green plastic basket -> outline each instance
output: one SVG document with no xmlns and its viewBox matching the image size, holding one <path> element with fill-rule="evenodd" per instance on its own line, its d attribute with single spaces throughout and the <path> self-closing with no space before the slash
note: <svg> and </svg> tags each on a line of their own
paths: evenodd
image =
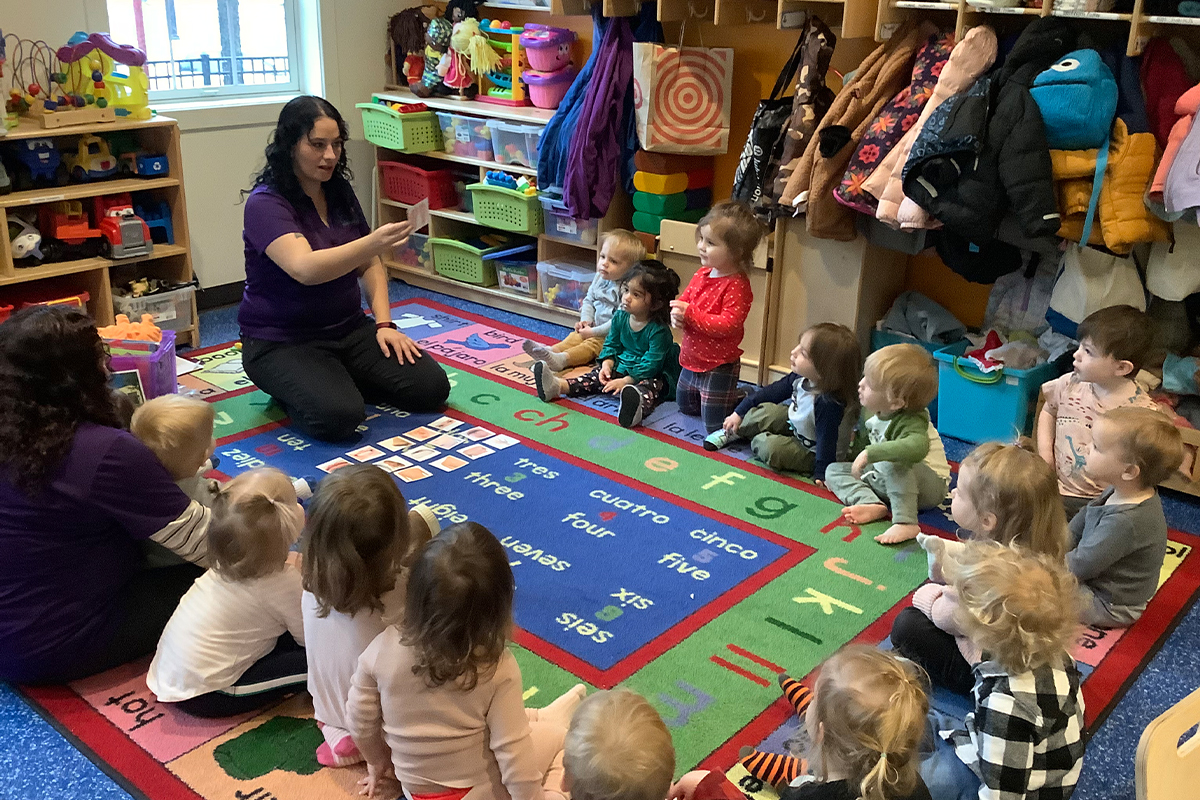
<svg viewBox="0 0 1200 800">
<path fill-rule="evenodd" d="M 541 205 L 536 195 L 527 195 L 522 192 L 502 187 L 481 183 L 477 183 L 465 187 L 471 192 L 474 216 L 480 224 L 503 230 L 535 235 L 540 234 L 543 230 L 543 218 Z"/>
<path fill-rule="evenodd" d="M 428 243 L 431 247 L 435 271 L 439 274 L 452 279 L 485 287 L 494 286 L 498 284 L 494 261 L 485 258 L 486 251 L 456 240 L 441 238 L 431 238 Z"/>
<path fill-rule="evenodd" d="M 355 106 L 361 110 L 366 139 L 376 145 L 398 151 L 409 153 L 417 153 L 440 149 L 442 145 L 441 131 L 434 113 L 429 111 L 402 114 L 387 106 L 377 103 L 360 103 Z"/>
</svg>

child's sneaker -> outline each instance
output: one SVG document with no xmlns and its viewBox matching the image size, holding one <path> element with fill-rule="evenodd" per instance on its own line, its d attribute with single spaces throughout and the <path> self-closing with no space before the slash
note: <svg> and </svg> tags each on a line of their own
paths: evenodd
<svg viewBox="0 0 1200 800">
<path fill-rule="evenodd" d="M 703 445 L 704 449 L 708 451 L 716 451 L 722 449 L 730 442 L 730 438 L 723 428 L 721 428 L 709 434 L 704 440 Z"/>
<path fill-rule="evenodd" d="M 644 410 L 644 399 L 640 389 L 634 385 L 627 385 L 621 390 L 618 418 L 619 423 L 622 427 L 629 428 L 637 427 L 642 422 Z"/>
</svg>

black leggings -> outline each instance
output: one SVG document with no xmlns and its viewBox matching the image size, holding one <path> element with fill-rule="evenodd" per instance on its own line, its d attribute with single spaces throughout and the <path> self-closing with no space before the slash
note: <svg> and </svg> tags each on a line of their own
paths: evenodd
<svg viewBox="0 0 1200 800">
<path fill-rule="evenodd" d="M 178 702 L 173 705 L 196 717 L 213 718 L 234 716 L 263 708 L 287 696 L 305 688 L 307 680 L 307 665 L 305 649 L 297 643 L 288 632 L 280 636 L 274 649 L 249 667 L 230 689 L 211 692 Z"/>
<path fill-rule="evenodd" d="M 413 363 L 400 363 L 396 356 L 385 357 L 377 341 L 374 323 L 366 316 L 350 334 L 339 340 L 317 340 L 305 342 L 279 342 L 243 337 L 243 366 L 247 375 L 256 386 L 281 403 L 296 427 L 315 439 L 337 442 L 349 440 L 365 417 L 364 402 L 387 403 L 405 411 L 426 412 L 440 409 L 449 394 L 449 381 L 441 366 L 427 353 Z"/>
<path fill-rule="evenodd" d="M 64 683 L 100 673 L 154 652 L 162 632 L 182 597 L 204 570 L 196 565 L 184 563 L 174 566 L 146 569 L 136 574 L 121 590 L 117 598 L 121 619 L 119 626 L 109 641 L 92 653 L 85 653 L 71 663 L 63 663 L 52 673 L 46 675 L 35 683 Z"/>
<path fill-rule="evenodd" d="M 891 633 L 891 641 L 896 652 L 920 665 L 928 674 L 932 682 L 958 694 L 969 695 L 974 687 L 974 676 L 972 668 L 959 650 L 954 636 L 940 629 L 924 614 L 916 608 L 910 607 L 901 611 L 895 619 Z"/>
</svg>

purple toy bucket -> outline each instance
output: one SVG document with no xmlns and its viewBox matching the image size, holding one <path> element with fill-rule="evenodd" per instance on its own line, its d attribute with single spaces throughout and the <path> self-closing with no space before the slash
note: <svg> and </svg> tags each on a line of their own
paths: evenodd
<svg viewBox="0 0 1200 800">
<path fill-rule="evenodd" d="M 530 99 L 534 106 L 545 109 L 554 109 L 558 107 L 577 75 L 577 71 L 573 65 L 569 64 L 563 68 L 553 72 L 546 72 L 526 71 L 522 76 L 528 86 Z"/>
<path fill-rule="evenodd" d="M 127 394 L 135 405 L 158 396 L 175 393 L 177 389 L 176 366 L 175 331 L 163 329 L 161 342 L 105 340 L 111 354 L 110 367 L 112 374 L 110 382 L 114 388 Z"/>
<path fill-rule="evenodd" d="M 530 24 L 526 26 L 520 38 L 521 45 L 525 48 L 530 69 L 540 72 L 553 72 L 561 69 L 571 61 L 571 45 L 575 38 L 575 33 L 568 29 Z"/>
</svg>

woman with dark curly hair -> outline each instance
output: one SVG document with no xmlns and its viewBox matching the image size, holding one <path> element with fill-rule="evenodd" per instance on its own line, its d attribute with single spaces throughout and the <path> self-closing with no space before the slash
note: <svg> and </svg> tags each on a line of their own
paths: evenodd
<svg viewBox="0 0 1200 800">
<path fill-rule="evenodd" d="M 445 372 L 391 321 L 386 271 L 379 257 L 404 242 L 412 231 L 408 222 L 388 223 L 372 232 L 352 190 L 344 147 L 349 129 L 337 109 L 321 97 L 300 96 L 285 104 L 266 151 L 266 162 L 246 200 L 244 216 L 246 283 L 239 315 L 245 372 L 256 385 L 281 403 L 299 429 L 319 440 L 348 440 L 365 417 L 364 397 L 409 411 L 432 411 L 443 405 L 450 387 Z M 363 314 L 360 281 L 375 320 Z"/>
<path fill-rule="evenodd" d="M 35 683 L 61 682 L 91 675 L 152 652 L 177 603 L 203 569 L 188 563 L 148 570 L 142 544 L 150 540 L 191 561 L 203 564 L 209 511 L 183 493 L 151 451 L 121 427 L 113 396 L 108 388 L 107 353 L 91 318 L 80 310 L 38 306 L 18 312 L 0 326 L 0 588 L 0 680 Z"/>
</svg>

